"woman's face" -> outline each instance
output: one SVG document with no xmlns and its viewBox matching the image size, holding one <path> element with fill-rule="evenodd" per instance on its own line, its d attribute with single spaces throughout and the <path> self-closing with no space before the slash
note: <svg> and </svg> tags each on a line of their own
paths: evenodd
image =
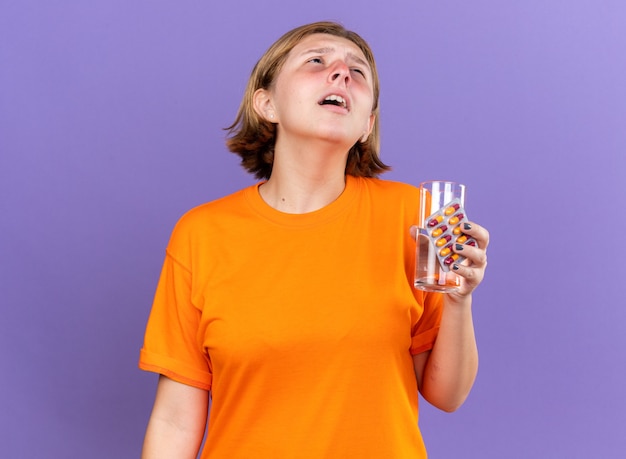
<svg viewBox="0 0 626 459">
<path fill-rule="evenodd" d="M 346 152 L 357 140 L 367 138 L 374 124 L 373 105 L 373 79 L 369 64 L 359 47 L 349 40 L 331 35 L 323 34 L 315 34 L 306 37 L 290 51 L 272 87 L 268 90 L 258 90 L 264 94 L 260 98 L 261 103 L 256 104 L 257 110 L 269 121 L 277 124 L 277 141 L 292 140 L 299 142 L 310 140 L 321 140 L 345 145 Z"/>
</svg>

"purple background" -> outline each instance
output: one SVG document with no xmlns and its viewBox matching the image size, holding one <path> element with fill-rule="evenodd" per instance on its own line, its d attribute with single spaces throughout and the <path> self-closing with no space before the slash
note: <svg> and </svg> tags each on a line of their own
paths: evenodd
<svg viewBox="0 0 626 459">
<path fill-rule="evenodd" d="M 380 69 L 384 160 L 395 167 L 385 178 L 415 183 L 439 177 L 468 184 L 468 214 L 492 231 L 488 277 L 475 296 L 475 319 L 481 356 L 480 374 L 471 397 L 460 410 L 450 416 L 422 404 L 421 424 L 432 458 L 619 458 L 626 450 L 624 254 L 626 151 L 626 4 L 622 0 L 430 1 L 205 1 L 63 1 L 1 0 L 0 15 L 0 456 L 8 458 L 138 458 L 157 378 L 136 368 L 143 332 L 169 233 L 178 217 L 189 208 L 253 183 L 223 146 L 224 128 L 233 120 L 251 67 L 273 40 L 292 27 L 319 19 L 338 20 L 361 33 L 372 44 Z"/>
</svg>

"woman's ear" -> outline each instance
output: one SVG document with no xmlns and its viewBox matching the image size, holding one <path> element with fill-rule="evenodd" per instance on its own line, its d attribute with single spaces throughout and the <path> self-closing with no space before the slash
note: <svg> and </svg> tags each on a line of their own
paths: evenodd
<svg viewBox="0 0 626 459">
<path fill-rule="evenodd" d="M 275 123 L 278 121 L 276 117 L 275 111 L 272 103 L 271 96 L 270 92 L 265 89 L 261 88 L 257 89 L 253 95 L 253 106 L 255 111 L 259 117 L 271 123 Z"/>
<path fill-rule="evenodd" d="M 376 115 L 372 113 L 368 119 L 367 124 L 363 133 L 359 140 L 361 143 L 365 143 L 367 140 L 373 129 L 376 117 Z"/>
</svg>

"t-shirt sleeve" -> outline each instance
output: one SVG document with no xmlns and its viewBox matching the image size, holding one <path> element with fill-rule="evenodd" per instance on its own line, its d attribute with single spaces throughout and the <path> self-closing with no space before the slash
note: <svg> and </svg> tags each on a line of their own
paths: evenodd
<svg viewBox="0 0 626 459">
<path fill-rule="evenodd" d="M 201 311 L 192 304 L 192 274 L 190 269 L 175 258 L 168 248 L 156 292 L 152 308 L 148 321 L 139 360 L 139 367 L 144 370 L 159 373 L 179 382 L 207 390 L 211 389 L 212 375 L 208 357 L 203 353 L 198 334 L 201 315 Z"/>
<path fill-rule="evenodd" d="M 422 313 L 414 326 L 412 331 L 411 354 L 415 355 L 432 349 L 436 339 L 439 330 L 443 305 L 443 294 L 439 293 L 427 293 L 419 292 L 418 297 L 421 296 L 421 303 L 423 307 Z"/>
</svg>

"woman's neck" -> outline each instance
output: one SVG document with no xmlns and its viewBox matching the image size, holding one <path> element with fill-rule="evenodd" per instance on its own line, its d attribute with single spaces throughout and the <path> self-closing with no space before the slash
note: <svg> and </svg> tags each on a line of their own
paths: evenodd
<svg viewBox="0 0 626 459">
<path fill-rule="evenodd" d="M 342 153 L 323 151 L 304 151 L 285 153 L 279 150 L 275 152 L 274 161 L 271 178 L 258 189 L 262 198 L 268 205 L 282 212 L 295 214 L 312 212 L 326 206 L 338 198 L 345 188 L 345 169 L 347 153 Z"/>
</svg>

